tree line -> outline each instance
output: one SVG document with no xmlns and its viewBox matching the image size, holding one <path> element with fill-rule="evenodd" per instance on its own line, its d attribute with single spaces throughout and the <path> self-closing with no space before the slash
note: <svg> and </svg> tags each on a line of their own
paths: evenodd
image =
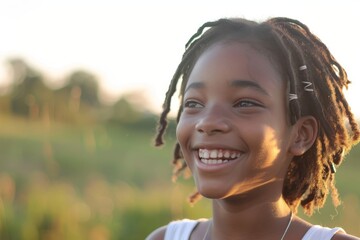
<svg viewBox="0 0 360 240">
<path fill-rule="evenodd" d="M 12 116 L 34 120 L 46 119 L 57 122 L 74 123 L 95 123 L 126 124 L 144 125 L 153 124 L 155 117 L 153 113 L 142 108 L 138 108 L 131 103 L 127 98 L 123 96 L 110 105 L 102 103 L 99 96 L 100 92 L 99 80 L 95 75 L 88 71 L 82 70 L 76 70 L 69 74 L 64 80 L 64 84 L 57 88 L 53 88 L 48 85 L 48 81 L 41 72 L 35 69 L 25 61 L 21 59 L 11 59 L 7 61 L 11 73 L 10 76 L 10 84 L 0 97 L 0 114 L 5 115 Z"/>
</svg>

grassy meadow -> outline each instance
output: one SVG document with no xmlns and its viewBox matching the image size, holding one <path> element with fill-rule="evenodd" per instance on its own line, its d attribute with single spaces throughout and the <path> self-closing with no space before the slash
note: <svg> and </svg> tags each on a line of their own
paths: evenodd
<svg viewBox="0 0 360 240">
<path fill-rule="evenodd" d="M 187 196 L 194 190 L 192 180 L 180 180 L 175 184 L 171 182 L 171 158 L 175 132 L 171 129 L 166 136 L 167 145 L 159 149 L 152 146 L 155 129 L 155 118 L 153 127 L 145 126 L 126 126 L 87 124 L 56 124 L 45 120 L 31 121 L 9 117 L 1 117 L 0 123 L 0 240 L 64 240 L 113 240 L 124 239 L 131 240 L 144 239 L 147 234 L 157 227 L 165 224 L 172 219 L 209 217 L 210 209 L 210 202 L 204 199 L 192 207 L 186 201 Z M 330 205 L 330 197 L 326 207 L 317 211 L 308 221 L 329 226 L 342 226 L 350 233 L 360 236 L 360 148 L 356 147 L 349 155 L 337 173 L 337 183 L 343 204 L 336 209 Z"/>
</svg>

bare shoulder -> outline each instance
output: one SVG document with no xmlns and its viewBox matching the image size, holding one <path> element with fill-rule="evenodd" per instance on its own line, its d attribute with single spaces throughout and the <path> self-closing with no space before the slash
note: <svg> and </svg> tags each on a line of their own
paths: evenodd
<svg viewBox="0 0 360 240">
<path fill-rule="evenodd" d="M 164 227 L 161 227 L 155 230 L 151 233 L 150 234 L 146 239 L 147 240 L 164 240 L 166 230 L 167 226 L 162 226 Z"/>
<path fill-rule="evenodd" d="M 296 216 L 295 221 L 298 223 L 297 228 L 299 235 L 296 236 L 296 238 L 299 238 L 299 236 L 304 236 L 307 231 L 309 231 L 310 228 L 314 226 L 308 222 Z M 344 233 L 341 231 L 339 232 L 338 232 L 330 239 L 333 240 L 360 240 L 360 238 L 357 237 L 349 234 Z M 294 238 L 295 240 L 295 237 Z"/>
<path fill-rule="evenodd" d="M 360 240 L 360 238 L 347 234 L 343 233 L 336 233 L 332 238 L 332 240 Z"/>
</svg>

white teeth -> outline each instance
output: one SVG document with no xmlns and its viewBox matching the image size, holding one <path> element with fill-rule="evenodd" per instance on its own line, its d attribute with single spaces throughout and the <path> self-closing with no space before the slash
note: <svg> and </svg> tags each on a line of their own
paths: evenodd
<svg viewBox="0 0 360 240">
<path fill-rule="evenodd" d="M 203 150 L 203 157 L 205 158 L 209 158 L 210 155 L 208 150 Z"/>
<path fill-rule="evenodd" d="M 240 157 L 242 153 L 238 152 L 229 150 L 217 149 L 199 149 L 198 152 L 199 157 L 202 163 L 210 165 L 213 164 L 221 164 L 226 163 Z"/>
<path fill-rule="evenodd" d="M 210 158 L 217 158 L 218 157 L 217 154 L 218 156 L 218 151 L 216 150 L 211 150 L 210 153 Z"/>
<path fill-rule="evenodd" d="M 234 159 L 240 157 L 241 153 L 228 150 L 221 150 L 214 149 L 210 150 L 206 149 L 199 149 L 198 154 L 200 158 L 210 159 L 208 158 L 215 159 L 219 159 L 223 158 L 228 159 Z"/>
<path fill-rule="evenodd" d="M 202 162 L 206 164 L 211 165 L 220 164 L 229 162 L 229 160 L 213 159 L 203 159 L 202 157 L 201 162 Z"/>
</svg>

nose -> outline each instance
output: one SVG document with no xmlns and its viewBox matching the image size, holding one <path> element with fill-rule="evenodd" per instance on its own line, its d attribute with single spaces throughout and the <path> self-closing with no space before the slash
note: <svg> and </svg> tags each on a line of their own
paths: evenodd
<svg viewBox="0 0 360 240">
<path fill-rule="evenodd" d="M 225 111 L 220 108 L 222 107 L 214 107 L 208 109 L 200 116 L 198 121 L 195 127 L 196 131 L 210 135 L 212 135 L 218 133 L 225 133 L 231 130 L 231 126 L 227 118 L 226 119 Z"/>
</svg>

